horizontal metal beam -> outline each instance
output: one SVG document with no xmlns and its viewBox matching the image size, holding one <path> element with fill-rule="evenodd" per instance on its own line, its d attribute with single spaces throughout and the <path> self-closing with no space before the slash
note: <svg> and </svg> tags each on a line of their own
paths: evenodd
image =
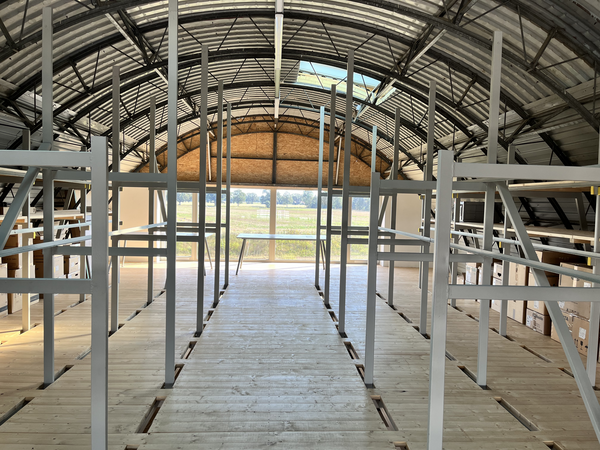
<svg viewBox="0 0 600 450">
<path fill-rule="evenodd" d="M 492 298 L 498 300 L 545 301 L 554 301 L 563 302 L 567 299 L 576 298 L 578 302 L 600 302 L 600 288 L 596 287 L 585 288 L 565 287 L 520 286 L 509 286 L 491 285 L 487 286 L 469 285 L 449 285 L 449 298 L 466 299 Z"/>
<path fill-rule="evenodd" d="M 53 151 L 35 150 L 0 150 L 0 161 L 3 166 L 20 166 L 43 167 L 89 167 L 91 164 L 91 153 L 83 152 Z"/>
<path fill-rule="evenodd" d="M 85 279 L 27 278 L 3 278 L 0 284 L 0 292 L 7 293 L 45 293 L 47 292 L 65 294 L 76 294 L 83 293 L 87 294 L 91 293 L 91 280 Z"/>
</svg>

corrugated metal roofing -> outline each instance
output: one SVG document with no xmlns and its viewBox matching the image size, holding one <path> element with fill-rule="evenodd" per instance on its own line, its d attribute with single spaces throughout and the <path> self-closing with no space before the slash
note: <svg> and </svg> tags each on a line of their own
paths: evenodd
<svg viewBox="0 0 600 450">
<path fill-rule="evenodd" d="M 468 161 L 482 161 L 487 122 L 491 39 L 494 29 L 504 32 L 504 56 L 501 109 L 506 112 L 506 130 L 500 133 L 504 144 L 514 143 L 527 163 L 544 164 L 551 162 L 552 147 L 560 149 L 574 165 L 597 164 L 598 151 L 593 81 L 595 63 L 599 61 L 600 11 L 595 2 L 554 0 L 475 0 L 425 1 L 343 0 L 328 2 L 285 0 L 284 12 L 282 112 L 316 118 L 319 106 L 329 104 L 329 88 L 294 86 L 299 61 L 306 60 L 344 68 L 347 49 L 355 49 L 356 72 L 378 79 L 384 88 L 390 82 L 397 90 L 380 103 L 356 101 L 359 123 L 353 130 L 367 139 L 369 128 L 376 124 L 381 135 L 377 150 L 391 159 L 394 115 L 399 108 L 404 125 L 400 133 L 401 147 L 419 162 L 424 158 L 422 145 L 427 126 L 426 103 L 429 80 L 436 79 L 439 87 L 436 126 L 437 147 L 452 147 Z M 160 76 L 166 74 L 167 48 L 167 1 L 121 0 L 67 2 L 32 0 L 26 2 L 11 0 L 0 3 L 0 17 L 8 33 L 0 34 L 0 147 L 15 146 L 20 125 L 36 129 L 42 101 L 31 102 L 32 94 L 41 95 L 41 7 L 53 5 L 55 30 L 55 70 L 54 99 L 58 106 L 57 131 L 65 145 L 85 145 L 69 126 L 76 126 L 86 142 L 91 121 L 94 133 L 111 134 L 111 66 L 119 65 L 123 79 L 121 113 L 129 154 L 127 168 L 133 168 L 145 151 L 149 125 L 147 115 L 150 95 L 157 97 L 159 126 L 165 123 L 166 83 Z M 225 100 L 233 105 L 235 115 L 273 113 L 274 85 L 273 76 L 274 0 L 230 1 L 187 1 L 179 3 L 180 82 L 188 99 L 179 101 L 182 134 L 198 126 L 197 109 L 200 92 L 200 45 L 208 45 L 210 53 L 209 108 L 215 108 L 217 80 L 226 84 Z M 404 154 L 400 155 L 404 173 L 419 179 L 421 170 Z M 436 43 L 416 61 L 412 58 L 434 38 Z M 146 54 L 134 45 L 142 41 Z M 159 145 L 166 137 L 159 133 Z M 555 155 L 552 164 L 561 163 Z"/>
</svg>

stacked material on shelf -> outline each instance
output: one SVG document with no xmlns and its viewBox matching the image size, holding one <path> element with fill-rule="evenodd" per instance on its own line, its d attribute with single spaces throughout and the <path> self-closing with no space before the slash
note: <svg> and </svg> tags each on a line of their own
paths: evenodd
<svg viewBox="0 0 600 450">
<path fill-rule="evenodd" d="M 529 275 L 529 268 L 523 265 L 511 263 L 509 271 L 509 285 L 518 286 L 527 286 Z M 522 324 L 526 324 L 526 308 L 527 302 L 519 300 L 509 300 L 507 314 L 509 318 Z"/>
<path fill-rule="evenodd" d="M 66 278 L 79 278 L 80 270 L 80 266 L 79 264 L 80 260 L 80 256 L 64 255 L 64 264 L 63 271 Z"/>
<path fill-rule="evenodd" d="M 526 324 L 527 326 L 542 334 L 550 336 L 552 327 L 550 318 L 547 307 L 543 301 L 527 301 Z M 556 265 L 571 264 L 575 264 L 581 261 L 580 257 L 563 253 L 548 251 L 538 251 L 536 253 L 540 262 Z M 546 271 L 546 276 L 551 286 L 559 286 L 559 274 Z M 528 286 L 538 286 L 534 276 L 530 275 L 528 281 Z"/>
<path fill-rule="evenodd" d="M 587 302 L 560 301 L 559 305 L 570 330 L 575 344 L 579 352 L 584 355 L 587 355 L 589 341 L 590 311 L 591 304 Z M 592 283 L 579 278 L 566 275 L 560 275 L 559 287 L 579 287 L 584 288 L 591 287 Z M 593 273 L 593 268 L 582 264 L 561 263 L 561 267 L 589 273 Z M 556 331 L 553 326 L 551 335 L 552 339 L 559 341 Z"/>
</svg>

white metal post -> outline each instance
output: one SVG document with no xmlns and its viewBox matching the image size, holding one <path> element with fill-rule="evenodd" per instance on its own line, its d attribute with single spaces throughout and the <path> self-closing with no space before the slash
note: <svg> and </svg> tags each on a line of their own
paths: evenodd
<svg viewBox="0 0 600 450">
<path fill-rule="evenodd" d="M 204 277 L 205 269 L 205 244 L 206 212 L 206 183 L 208 138 L 207 123 L 208 85 L 208 47 L 203 44 L 202 49 L 201 72 L 201 105 L 200 124 L 199 177 L 199 189 L 198 198 L 199 202 L 198 231 L 199 236 L 198 247 L 197 295 L 196 328 L 195 337 L 200 336 L 203 330 L 204 311 L 204 291 L 205 281 Z"/>
<path fill-rule="evenodd" d="M 340 335 L 345 337 L 346 282 L 347 272 L 348 246 L 348 231 L 349 225 L 350 203 L 349 189 L 350 187 L 350 168 L 352 137 L 353 101 L 354 54 L 354 50 L 348 50 L 346 94 L 345 122 L 344 149 L 344 164 L 342 198 L 341 237 L 340 267 L 339 286 L 339 301 L 338 330 Z"/>
<path fill-rule="evenodd" d="M 399 165 L 399 149 L 401 109 L 397 107 L 396 111 L 394 135 L 394 152 L 390 177 L 391 180 L 397 180 Z M 390 307 L 394 305 L 395 261 L 391 260 L 389 262 L 388 289 L 387 302 Z M 395 193 L 388 197 L 391 201 L 391 206 L 390 229 L 396 229 L 397 209 L 397 194 Z M 392 254 L 395 250 L 395 245 L 390 245 L 389 250 Z"/>
<path fill-rule="evenodd" d="M 371 172 L 370 202 L 369 223 L 368 254 L 367 295 L 366 316 L 366 333 L 364 363 L 364 382 L 367 388 L 374 388 L 374 362 L 375 340 L 376 298 L 377 268 L 377 252 L 378 230 L 379 207 L 380 176 L 373 165 Z"/>
<path fill-rule="evenodd" d="M 226 225 L 225 248 L 225 271 L 224 290 L 228 287 L 229 283 L 230 235 L 230 228 L 231 212 L 230 208 L 231 204 L 230 200 L 231 188 L 231 110 L 231 103 L 227 103 L 227 127 L 226 131 L 227 135 L 226 146 Z"/>
<path fill-rule="evenodd" d="M 453 212 L 452 227 L 455 231 L 456 227 L 455 224 L 458 220 L 459 212 L 459 205 L 460 203 L 458 198 L 453 199 Z M 456 284 L 458 275 L 458 262 L 451 262 L 451 284 Z M 450 301 L 450 305 L 454 308 L 456 308 L 456 299 L 451 297 Z M 456 235 L 453 239 L 453 243 L 457 244 L 459 239 Z M 458 250 L 454 250 L 453 253 L 458 254 Z"/>
<path fill-rule="evenodd" d="M 500 101 L 501 79 L 502 49 L 502 32 L 495 31 L 493 40 L 490 92 L 489 124 L 488 133 L 488 144 L 487 163 L 495 165 L 497 160 L 499 103 Z M 480 299 L 477 371 L 477 383 L 483 387 L 487 385 L 487 367 L 489 332 L 489 320 L 490 298 Z M 488 184 L 485 191 L 483 242 L 483 250 L 492 251 L 493 240 L 495 189 L 494 184 Z M 484 258 L 482 269 L 482 285 L 491 285 L 492 258 Z"/>
<path fill-rule="evenodd" d="M 156 173 L 156 154 L 155 150 L 156 140 L 156 98 L 151 96 L 150 101 L 149 128 L 149 173 Z M 148 305 L 153 302 L 154 296 L 154 256 L 148 256 L 148 263 L 147 290 L 147 303 Z M 150 225 L 154 224 L 155 216 L 155 189 L 149 188 L 148 224 Z M 151 240 L 147 243 L 149 248 L 153 248 L 155 243 Z M 154 231 L 151 227 L 148 231 L 150 235 L 154 235 Z"/>
<path fill-rule="evenodd" d="M 428 115 L 427 150 L 426 165 L 424 177 L 426 181 L 433 181 L 433 158 L 435 134 L 435 107 L 437 86 L 435 80 L 430 80 Z M 421 276 L 420 280 L 421 296 L 420 312 L 419 331 L 423 336 L 427 335 L 428 303 L 429 269 L 429 262 L 423 261 L 421 265 Z M 431 219 L 432 191 L 426 190 L 423 203 L 423 236 L 430 237 Z M 426 241 L 422 247 L 422 253 L 430 253 L 430 244 Z"/>
<path fill-rule="evenodd" d="M 499 326 L 499 335 L 506 337 L 507 335 L 508 304 L 507 300 L 501 300 L 501 306 Z M 502 285 L 506 286 L 509 285 L 510 271 L 510 261 L 502 261 Z M 515 164 L 515 153 L 516 149 L 514 145 L 510 145 L 508 151 L 507 160 L 507 164 Z M 503 235 L 504 239 L 508 239 L 508 229 L 510 226 L 510 219 L 505 212 L 504 216 Z M 511 244 L 503 244 L 503 251 L 510 256 L 512 249 Z M 506 181 L 507 185 L 509 185 L 511 181 Z"/>
<path fill-rule="evenodd" d="M 91 301 L 92 314 L 91 335 L 91 440 L 92 450 L 106 450 L 108 446 L 108 324 L 108 230 L 108 176 L 107 139 L 103 137 L 92 137 L 91 147 L 92 153 L 92 168 L 91 172 L 92 182 L 92 258 Z"/>
<path fill-rule="evenodd" d="M 167 263 L 166 286 L 166 316 L 165 345 L 165 388 L 172 388 L 175 376 L 175 325 L 176 303 L 176 267 L 177 229 L 177 120 L 178 82 L 178 0 L 169 0 L 168 25 L 168 138 L 167 211 Z"/>
<path fill-rule="evenodd" d="M 321 243 L 320 239 L 321 235 L 321 223 L 322 193 L 323 169 L 324 147 L 324 135 L 325 113 L 325 107 L 321 105 L 320 112 L 319 146 L 318 186 L 317 193 L 317 199 L 316 236 L 315 258 L 316 256 L 315 267 L 315 285 L 316 289 L 320 289 L 320 259 Z"/>
<path fill-rule="evenodd" d="M 453 153 L 449 151 L 438 151 L 438 166 L 436 208 L 436 237 L 434 243 L 433 281 L 431 337 L 429 401 L 428 431 L 427 450 L 443 450 L 443 434 L 444 412 L 446 343 L 447 317 L 449 252 L 452 208 Z"/>
<path fill-rule="evenodd" d="M 30 307 L 31 297 L 31 293 L 22 293 L 22 332 L 26 332 L 30 329 L 31 323 Z M 32 263 L 32 252 L 28 252 L 24 254 L 24 259 L 23 278 L 34 278 L 35 274 L 31 272 L 30 268 Z M 31 219 L 30 196 L 28 192 L 23 207 L 23 214 L 26 218 L 26 228 L 31 227 Z M 29 129 L 23 129 L 22 134 L 22 148 L 25 150 L 31 150 L 31 133 Z M 32 240 L 33 234 L 28 233 L 23 236 L 24 243 L 25 246 L 32 245 Z"/>
<path fill-rule="evenodd" d="M 42 119 L 43 127 L 42 133 L 43 150 L 52 150 L 53 134 L 53 12 L 51 7 L 43 7 L 42 38 L 42 88 L 44 99 L 42 106 Z M 54 293 L 44 293 L 43 317 L 44 331 L 44 383 L 46 387 L 54 381 Z M 45 169 L 43 173 L 43 206 L 44 228 L 44 242 L 49 242 L 53 240 L 54 207 L 54 187 L 52 171 Z M 53 252 L 50 248 L 43 251 L 44 265 L 44 278 L 53 278 Z"/>
<path fill-rule="evenodd" d="M 330 113 L 329 138 L 328 173 L 327 181 L 326 224 L 326 238 L 325 261 L 325 273 L 324 302 L 326 307 L 330 308 L 330 284 L 331 262 L 332 236 L 332 213 L 334 165 L 335 140 L 336 130 L 336 85 L 332 83 L 331 88 Z"/>
<path fill-rule="evenodd" d="M 112 77 L 112 172 L 117 174 L 120 170 L 120 70 L 118 66 L 113 66 Z M 119 256 L 115 255 L 111 257 L 111 300 L 110 323 L 110 334 L 114 333 L 118 330 L 119 302 L 119 285 L 120 271 Z M 118 183 L 113 180 L 112 187 L 112 224 L 111 229 L 114 232 L 119 230 L 120 213 L 120 187 Z M 116 236 L 111 239 L 113 248 L 119 246 L 119 240 Z"/>
<path fill-rule="evenodd" d="M 218 81 L 218 97 L 217 130 L 216 179 L 216 203 L 215 207 L 216 213 L 216 219 L 214 265 L 214 295 L 212 308 L 214 308 L 218 305 L 220 293 L 220 271 L 221 249 L 221 209 L 222 187 L 222 161 L 223 147 L 222 143 L 223 139 L 223 81 Z"/>
</svg>

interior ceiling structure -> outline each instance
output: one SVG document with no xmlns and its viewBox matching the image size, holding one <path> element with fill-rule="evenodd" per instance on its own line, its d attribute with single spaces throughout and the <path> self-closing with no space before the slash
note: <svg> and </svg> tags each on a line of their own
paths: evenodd
<svg viewBox="0 0 600 450">
<path fill-rule="evenodd" d="M 400 169 L 406 178 L 421 179 L 426 139 L 428 84 L 433 78 L 438 84 L 435 148 L 451 149 L 465 161 L 485 161 L 492 35 L 495 29 L 504 32 L 500 129 L 500 146 L 506 150 L 511 143 L 517 145 L 517 161 L 522 164 L 590 165 L 598 163 L 598 113 L 596 105 L 596 70 L 600 61 L 600 6 L 593 0 L 343 0 L 334 2 L 284 1 L 280 115 L 318 121 L 319 106 L 329 107 L 331 81 L 338 84 L 338 121 L 343 125 L 345 80 L 324 73 L 320 66 L 345 70 L 348 49 L 355 49 L 355 87 L 353 135 L 370 143 L 373 124 L 378 126 L 378 153 L 389 161 L 393 156 L 393 132 L 396 110 L 401 113 L 400 148 Z M 111 68 L 118 64 L 121 74 L 121 128 L 124 138 L 122 170 L 133 170 L 147 159 L 149 97 L 157 97 L 157 148 L 166 142 L 167 2 L 143 0 L 77 0 L 71 1 L 5 0 L 0 2 L 0 147 L 19 148 L 21 127 L 32 129 L 34 146 L 40 139 L 42 98 L 41 83 L 41 7 L 54 7 L 54 69 L 55 137 L 61 148 L 88 146 L 91 134 L 111 135 Z M 209 122 L 216 120 L 217 81 L 225 83 L 225 101 L 232 105 L 234 118 L 275 114 L 274 102 L 277 80 L 274 75 L 275 29 L 275 0 L 239 1 L 189 1 L 179 3 L 179 136 L 199 127 L 201 44 L 209 47 Z M 499 162 L 505 162 L 506 151 L 499 151 Z"/>
</svg>

